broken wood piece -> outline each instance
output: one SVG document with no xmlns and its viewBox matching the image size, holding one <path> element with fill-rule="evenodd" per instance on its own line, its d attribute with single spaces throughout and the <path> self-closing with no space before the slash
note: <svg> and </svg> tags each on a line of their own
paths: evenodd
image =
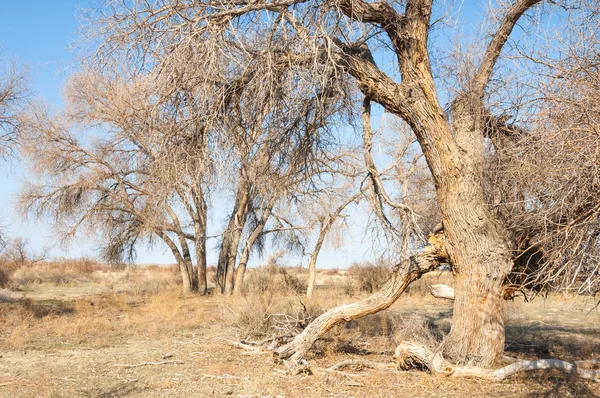
<svg viewBox="0 0 600 398">
<path fill-rule="evenodd" d="M 454 300 L 455 295 L 454 294 L 454 289 L 451 287 L 444 284 L 437 284 L 435 285 L 429 285 L 429 289 L 432 296 L 436 298 L 448 299 L 449 300 Z"/>
</svg>

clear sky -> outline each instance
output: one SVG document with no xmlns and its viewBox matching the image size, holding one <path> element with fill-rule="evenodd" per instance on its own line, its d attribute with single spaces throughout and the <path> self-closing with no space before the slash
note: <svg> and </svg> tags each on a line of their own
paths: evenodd
<svg viewBox="0 0 600 398">
<path fill-rule="evenodd" d="M 3 0 L 0 16 L 0 56 L 6 59 L 14 59 L 21 65 L 25 65 L 29 70 L 31 78 L 31 85 L 37 96 L 56 106 L 61 106 L 60 87 L 68 71 L 70 56 L 67 47 L 75 34 L 78 24 L 76 17 L 79 0 L 69 0 L 48 1 L 40 0 L 21 0 L 17 1 Z M 14 204 L 15 196 L 26 175 L 26 166 L 17 161 L 0 164 L 0 223 L 6 226 L 10 237 L 18 236 L 30 239 L 32 246 L 38 249 L 45 246 L 56 246 L 52 239 L 49 226 L 45 224 L 34 224 L 30 222 L 23 222 L 14 213 Z M 74 249 L 68 254 L 62 250 L 53 250 L 52 255 L 70 254 L 75 256 L 83 255 L 85 251 Z"/>
</svg>

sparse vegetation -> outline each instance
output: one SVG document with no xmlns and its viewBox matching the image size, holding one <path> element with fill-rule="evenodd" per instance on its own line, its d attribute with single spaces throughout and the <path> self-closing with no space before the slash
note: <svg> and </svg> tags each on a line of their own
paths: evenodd
<svg viewBox="0 0 600 398">
<path fill-rule="evenodd" d="M 324 271 L 319 273 L 314 297 L 308 301 L 292 289 L 279 288 L 247 291 L 243 298 L 225 300 L 221 297 L 183 297 L 176 283 L 179 269 L 153 266 L 115 270 L 107 266 L 99 269 L 82 264 L 69 269 L 81 269 L 81 278 L 97 273 L 103 277 L 93 282 L 74 282 L 70 285 L 31 284 L 25 298 L 16 297 L 0 304 L 1 395 L 39 396 L 44 391 L 54 391 L 59 397 L 93 389 L 95 395 L 112 392 L 115 376 L 138 381 L 117 384 L 137 386 L 144 395 L 206 396 L 211 394 L 253 396 L 283 394 L 287 397 L 322 397 L 331 388 L 350 389 L 354 395 L 385 397 L 396 393 L 399 382 L 415 396 L 430 396 L 443 387 L 451 392 L 449 396 L 484 396 L 500 392 L 514 396 L 522 396 L 541 391 L 549 391 L 548 396 L 583 396 L 600 392 L 597 384 L 582 383 L 559 374 L 540 373 L 517 378 L 518 383 L 483 384 L 476 380 L 459 381 L 429 375 L 391 371 L 361 372 L 360 366 L 350 371 L 360 376 L 350 376 L 361 384 L 350 387 L 346 376 L 333 373 L 326 377 L 317 374 L 311 378 L 283 377 L 272 371 L 273 365 L 266 355 L 243 356 L 233 343 L 294 335 L 328 308 L 356 300 L 345 294 L 344 287 L 322 284 L 333 276 Z M 427 283 L 446 282 L 448 272 L 429 274 L 421 289 L 415 289 L 400 300 L 389 310 L 337 326 L 319 342 L 308 358 L 315 368 L 348 359 L 388 362 L 397 344 L 407 340 L 419 342 L 429 347 L 437 347 L 450 325 L 451 303 L 428 298 Z M 520 358 L 554 355 L 573 360 L 595 357 L 600 349 L 599 312 L 590 312 L 595 301 L 584 297 L 566 299 L 561 295 L 553 294 L 545 300 L 540 299 L 526 305 L 519 301 L 507 303 L 508 354 Z M 109 281 L 115 285 L 112 291 L 84 296 L 64 297 L 72 286 L 85 285 L 88 292 L 95 292 L 89 283 L 104 285 Z M 158 374 L 153 366 L 123 370 L 114 365 L 169 361 L 179 361 L 184 363 L 164 366 Z M 151 289 L 142 289 L 144 278 L 149 281 L 164 281 Z M 306 275 L 306 270 L 284 268 L 287 273 Z M 546 336 L 543 343 L 536 342 L 540 332 Z M 278 270 L 270 276 L 284 280 Z M 261 269 L 250 269 L 249 277 Z M 351 278 L 335 274 L 336 278 Z"/>
<path fill-rule="evenodd" d="M 596 395 L 600 378 L 600 317 L 600 123 L 600 1 L 511 0 L 487 2 L 478 26 L 460 3 L 419 0 L 204 0 L 107 0 L 91 5 L 80 30 L 79 52 L 64 83 L 64 107 L 33 99 L 27 69 L 0 58 L 0 161 L 19 156 L 29 171 L 16 201 L 21 215 L 52 224 L 55 239 L 67 243 L 85 234 L 100 251 L 99 260 L 50 258 L 52 248 L 32 248 L 27 237 L 8 237 L 0 226 L 0 376 L 1 394 L 111 396 L 272 394 L 271 384 L 293 396 L 355 395 L 347 390 L 371 387 L 362 395 L 430 395 L 434 387 L 446 396 L 485 395 L 537 394 L 536 378 L 555 385 L 541 395 Z M 329 258 L 328 270 L 317 270 L 321 249 L 355 243 L 358 228 L 374 259 L 348 265 Z M 176 267 L 134 266 L 139 249 L 159 245 L 169 250 Z M 526 307 L 518 301 L 530 291 L 538 297 Z M 287 253 L 297 257 L 298 267 L 286 266 Z M 249 267 L 258 254 L 267 260 L 258 268 Z M 476 386 L 462 376 L 487 381 Z M 522 372 L 549 370 L 525 378 Z M 164 374 L 147 369 L 164 365 Z M 345 360 L 322 368 L 332 358 Z"/>
</svg>

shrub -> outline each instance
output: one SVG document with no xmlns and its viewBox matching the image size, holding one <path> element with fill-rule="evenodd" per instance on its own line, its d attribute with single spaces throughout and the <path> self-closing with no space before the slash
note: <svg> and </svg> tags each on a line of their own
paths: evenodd
<svg viewBox="0 0 600 398">
<path fill-rule="evenodd" d="M 10 280 L 10 276 L 8 272 L 2 268 L 0 266 L 0 288 L 4 288 L 8 285 Z"/>
<path fill-rule="evenodd" d="M 392 273 L 392 265 L 380 259 L 374 263 L 370 262 L 357 263 L 353 263 L 348 270 L 347 275 L 353 282 L 360 291 L 372 293 L 378 290 L 390 277 Z"/>
<path fill-rule="evenodd" d="M 340 275 L 339 269 L 335 268 L 331 269 L 328 269 L 323 271 L 324 275 L 331 276 Z"/>
<path fill-rule="evenodd" d="M 283 252 L 279 251 L 271 255 L 265 264 L 256 269 L 250 270 L 244 283 L 246 292 L 253 293 L 258 293 L 273 292 L 303 294 L 306 290 L 307 286 L 305 277 L 290 272 L 280 263 Z"/>
<path fill-rule="evenodd" d="M 417 314 L 412 314 L 406 317 L 399 317 L 394 320 L 394 327 L 393 340 L 396 345 L 406 341 L 411 341 L 423 344 L 431 349 L 435 349 L 439 344 L 442 338 L 440 331 L 435 327 L 432 321 L 421 315 Z"/>
<path fill-rule="evenodd" d="M 40 262 L 32 264 L 27 263 L 22 265 L 13 272 L 10 281 L 11 285 L 23 287 L 36 283 L 51 283 L 57 285 L 78 282 L 87 282 L 96 280 L 93 273 L 102 270 L 107 270 L 109 266 L 101 264 L 92 259 L 84 258 L 79 259 L 61 259 L 50 262 Z"/>
</svg>

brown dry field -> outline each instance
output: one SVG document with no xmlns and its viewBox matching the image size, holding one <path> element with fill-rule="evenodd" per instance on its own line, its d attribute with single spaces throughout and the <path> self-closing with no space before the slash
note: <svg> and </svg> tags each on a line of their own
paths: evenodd
<svg viewBox="0 0 600 398">
<path fill-rule="evenodd" d="M 316 297 L 309 301 L 299 295 L 286 291 L 252 292 L 242 299 L 219 297 L 180 297 L 176 273 L 155 267 L 143 270 L 95 271 L 89 279 L 64 283 L 27 283 L 18 288 L 0 290 L 0 397 L 389 397 L 475 397 L 492 396 L 515 397 L 594 397 L 600 395 L 600 383 L 586 382 L 555 371 L 541 371 L 515 376 L 504 382 L 492 383 L 475 379 L 456 379 L 437 377 L 421 372 L 400 372 L 395 370 L 349 369 L 355 376 L 321 373 L 292 376 L 284 374 L 285 366 L 275 362 L 269 354 L 251 355 L 228 342 L 261 333 L 261 328 L 277 328 L 278 324 L 269 322 L 268 314 L 278 313 L 297 314 L 305 305 L 308 313 L 315 315 L 337 304 L 354 301 L 366 295 L 348 287 L 348 278 L 341 272 L 320 272 Z M 538 297 L 531 304 L 518 299 L 506 303 L 507 354 L 522 358 L 555 357 L 570 360 L 600 358 L 600 311 L 592 297 L 567 297 L 552 295 L 546 299 Z M 426 283 L 447 282 L 447 275 L 435 274 L 420 281 L 388 311 L 334 328 L 307 357 L 313 369 L 325 368 L 344 359 L 360 358 L 389 363 L 396 343 L 419 333 L 418 326 L 427 322 L 438 334 L 448 330 L 451 319 L 451 304 L 426 296 Z M 167 364 L 132 367 L 123 366 L 175 360 Z"/>
</svg>

